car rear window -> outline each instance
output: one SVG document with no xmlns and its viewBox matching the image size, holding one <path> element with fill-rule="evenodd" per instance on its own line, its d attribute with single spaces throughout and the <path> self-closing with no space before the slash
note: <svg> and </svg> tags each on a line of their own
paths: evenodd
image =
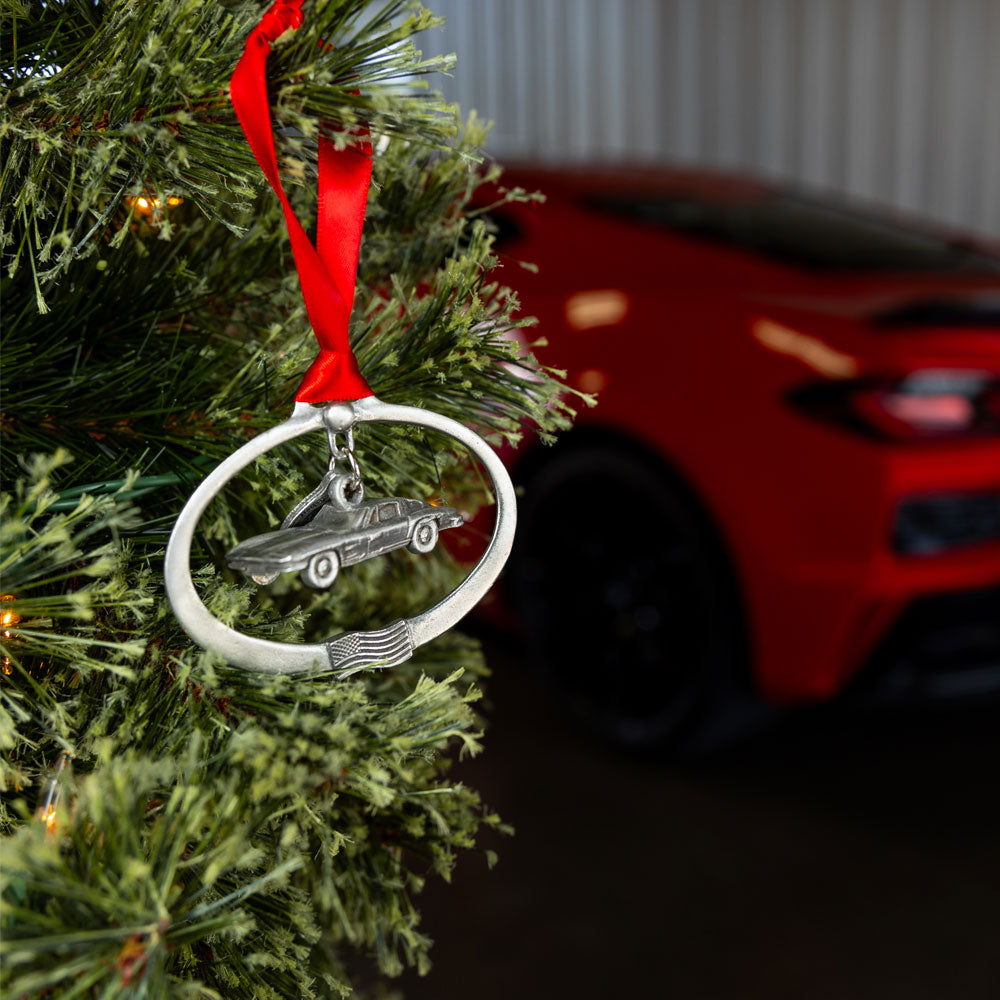
<svg viewBox="0 0 1000 1000">
<path fill-rule="evenodd" d="M 751 201 L 709 200 L 683 193 L 603 195 L 585 199 L 591 207 L 698 239 L 720 243 L 808 269 L 839 272 L 999 272 L 1000 262 L 976 248 L 829 203 L 792 194 L 776 192 Z"/>
</svg>

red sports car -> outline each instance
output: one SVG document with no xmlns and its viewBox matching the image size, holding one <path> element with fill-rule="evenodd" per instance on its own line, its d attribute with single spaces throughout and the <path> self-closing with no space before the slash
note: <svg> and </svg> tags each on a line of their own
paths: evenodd
<svg viewBox="0 0 1000 1000">
<path fill-rule="evenodd" d="M 581 411 L 576 428 L 555 447 L 527 446 L 511 461 L 524 488 L 518 544 L 508 576 L 508 594 L 529 639 L 570 704 L 596 728 L 624 743 L 651 744 L 683 737 L 704 726 L 722 703 L 743 692 L 785 705 L 828 699 L 856 681 L 945 693 L 996 685 L 1000 663 L 1000 250 L 746 179 L 657 170 L 510 171 L 503 182 L 545 191 L 547 203 L 505 206 L 495 214 L 503 281 L 514 286 L 546 342 L 539 359 L 568 370 L 572 385 L 599 396 L 598 406 Z M 516 266 L 516 260 L 538 264 L 537 274 Z"/>
</svg>

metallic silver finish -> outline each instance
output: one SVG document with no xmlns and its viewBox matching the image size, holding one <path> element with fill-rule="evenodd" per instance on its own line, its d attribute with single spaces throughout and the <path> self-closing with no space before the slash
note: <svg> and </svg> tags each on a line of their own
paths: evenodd
<svg viewBox="0 0 1000 1000">
<path fill-rule="evenodd" d="M 325 643 L 332 668 L 345 675 L 370 666 L 389 667 L 404 662 L 411 656 L 415 648 L 410 636 L 406 621 L 398 620 L 383 628 L 366 632 L 347 633 Z"/>
<path fill-rule="evenodd" d="M 353 425 L 347 427 L 344 431 L 345 443 L 342 447 L 336 441 L 337 431 L 327 422 L 327 436 L 331 457 L 329 469 L 332 473 L 337 461 L 348 461 L 355 482 L 360 484 L 361 474 L 354 452 L 354 440 Z"/>
<path fill-rule="evenodd" d="M 371 397 L 351 403 L 338 403 L 325 408 L 297 402 L 289 419 L 252 439 L 216 467 L 194 492 L 178 518 L 168 544 L 164 568 L 167 596 L 179 623 L 197 644 L 220 654 L 228 663 L 258 672 L 283 674 L 333 669 L 339 677 L 367 667 L 386 667 L 405 661 L 415 649 L 451 628 L 485 595 L 505 563 L 513 543 L 516 519 L 516 502 L 511 480 L 499 458 L 482 438 L 451 418 L 419 408 L 392 404 Z M 190 550 L 195 528 L 211 500 L 235 475 L 261 455 L 275 447 L 311 431 L 330 429 L 341 433 L 355 425 L 372 422 L 402 423 L 437 430 L 464 444 L 483 465 L 492 482 L 496 500 L 496 523 L 485 553 L 466 579 L 438 604 L 416 616 L 373 631 L 348 633 L 319 644 L 282 643 L 248 636 L 226 626 L 211 615 L 194 588 L 190 573 Z"/>
<path fill-rule="evenodd" d="M 331 467 L 321 480 L 317 487 L 294 506 L 282 523 L 281 529 L 296 527 L 309 522 L 331 499 L 331 487 L 335 488 L 335 495 L 339 496 L 345 503 L 351 501 L 358 503 L 363 499 L 364 493 L 363 485 L 359 477 L 356 482 L 353 477 L 344 476 L 336 472 L 335 463 L 331 460 Z"/>
<path fill-rule="evenodd" d="M 400 497 L 380 497 L 364 500 L 352 474 L 334 475 L 331 481 L 328 473 L 323 482 L 329 480 L 328 499 L 309 519 L 241 541 L 226 555 L 228 565 L 254 578 L 285 572 L 302 571 L 303 580 L 312 587 L 325 588 L 333 583 L 339 567 L 347 567 L 403 547 L 417 553 L 428 553 L 434 548 L 440 531 L 460 526 L 464 521 L 455 507 L 435 506 L 420 500 Z"/>
</svg>

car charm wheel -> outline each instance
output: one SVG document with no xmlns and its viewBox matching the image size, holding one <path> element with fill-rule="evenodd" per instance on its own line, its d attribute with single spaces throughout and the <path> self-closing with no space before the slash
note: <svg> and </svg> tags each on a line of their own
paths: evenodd
<svg viewBox="0 0 1000 1000">
<path fill-rule="evenodd" d="M 336 552 L 323 552 L 312 557 L 302 575 L 304 581 L 310 586 L 317 589 L 325 589 L 332 585 L 337 576 L 339 568 L 339 560 Z"/>
<path fill-rule="evenodd" d="M 416 527 L 409 547 L 411 551 L 420 554 L 428 553 L 435 547 L 439 533 L 437 523 L 431 519 L 420 522 Z"/>
</svg>

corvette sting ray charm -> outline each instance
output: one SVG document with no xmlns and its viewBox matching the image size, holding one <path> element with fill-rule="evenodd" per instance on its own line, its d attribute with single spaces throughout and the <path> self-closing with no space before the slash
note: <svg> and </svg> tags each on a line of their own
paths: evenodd
<svg viewBox="0 0 1000 1000">
<path fill-rule="evenodd" d="M 364 500 L 362 486 L 348 474 L 324 476 L 329 498 L 312 516 L 303 517 L 296 508 L 279 529 L 241 542 L 226 555 L 228 565 L 245 573 L 261 586 L 270 583 L 282 572 L 299 570 L 305 583 L 319 590 L 333 585 L 340 569 L 406 546 L 412 553 L 428 553 L 435 547 L 440 531 L 461 525 L 464 520 L 454 507 L 437 506 L 415 499 L 388 497 Z"/>
</svg>

